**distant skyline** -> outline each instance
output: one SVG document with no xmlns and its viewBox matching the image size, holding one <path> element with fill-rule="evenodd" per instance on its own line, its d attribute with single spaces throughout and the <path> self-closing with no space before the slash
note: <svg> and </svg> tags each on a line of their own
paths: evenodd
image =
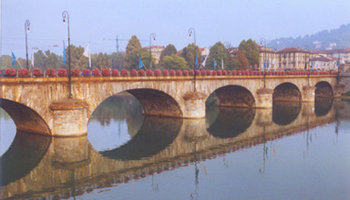
<svg viewBox="0 0 350 200">
<path fill-rule="evenodd" d="M 323 30 L 329 30 L 338 28 L 343 24 L 350 24 L 350 2 L 346 0 L 323 1 L 313 0 L 295 0 L 291 1 L 271 0 L 247 0 L 243 1 L 221 0 L 198 1 L 194 0 L 130 0 L 126 1 L 112 0 L 45 0 L 1 0 L 1 54 L 10 56 L 12 50 L 17 57 L 25 58 L 25 35 L 24 24 L 26 20 L 30 20 L 30 30 L 28 34 L 28 50 L 31 55 L 33 46 L 44 51 L 48 49 L 58 55 L 62 55 L 63 39 L 67 47 L 68 30 L 67 25 L 62 24 L 62 12 L 66 10 L 69 14 L 71 44 L 84 47 L 91 43 L 91 53 L 101 52 L 109 54 L 116 51 L 116 34 L 119 38 L 119 50 L 124 51 L 131 36 L 136 35 L 141 41 L 143 47 L 149 46 L 149 38 L 151 33 L 156 33 L 156 40 L 152 41 L 152 45 L 165 46 L 172 43 L 179 51 L 194 41 L 188 37 L 188 28 L 195 28 L 196 44 L 200 47 L 210 47 L 219 41 L 223 43 L 228 42 L 233 46 L 238 46 L 242 40 L 252 39 L 259 43 L 261 37 L 270 40 L 282 37 L 295 37 L 313 34 Z"/>
</svg>

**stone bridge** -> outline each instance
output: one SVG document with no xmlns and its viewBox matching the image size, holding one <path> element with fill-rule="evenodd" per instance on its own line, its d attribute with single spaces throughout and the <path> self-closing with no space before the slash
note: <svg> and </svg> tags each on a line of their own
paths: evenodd
<svg viewBox="0 0 350 200">
<path fill-rule="evenodd" d="M 40 197 L 51 199 L 55 196 L 63 197 L 78 196 L 93 190 L 100 190 L 106 187 L 112 187 L 122 183 L 126 183 L 130 180 L 142 178 L 169 170 L 175 170 L 180 167 L 184 167 L 192 163 L 200 162 L 230 153 L 257 145 L 261 145 L 269 141 L 300 133 L 319 126 L 344 119 L 349 119 L 350 104 L 336 102 L 332 104 L 332 100 L 315 101 L 315 108 L 312 102 L 301 104 L 297 102 L 292 104 L 278 103 L 273 106 L 280 106 L 283 110 L 273 112 L 269 109 L 244 109 L 220 108 L 220 112 L 212 119 L 178 119 L 146 117 L 142 126 L 136 135 L 129 142 L 118 148 L 98 153 L 91 145 L 86 136 L 65 138 L 61 137 L 48 137 L 24 133 L 18 130 L 12 145 L 0 159 L 1 166 L 0 193 L 0 199 L 26 199 Z M 225 115 L 231 116 L 229 121 Z"/>
<path fill-rule="evenodd" d="M 340 85 L 336 75 L 285 75 L 281 76 L 268 75 L 264 76 L 197 76 L 196 84 L 193 84 L 193 77 L 189 76 L 133 77 L 72 77 L 72 99 L 69 94 L 67 77 L 18 78 L 0 78 L 0 106 L 11 116 L 19 130 L 54 136 L 79 136 L 87 133 L 87 122 L 91 114 L 100 103 L 110 96 L 126 91 L 136 97 L 142 106 L 144 115 L 151 116 L 162 116 L 178 118 L 205 118 L 205 103 L 210 94 L 216 94 L 220 106 L 241 107 L 272 108 L 274 101 L 305 101 L 314 102 L 316 96 L 325 96 L 329 97 L 340 96 L 344 89 L 344 85 Z M 194 93 L 193 85 L 197 85 Z"/>
</svg>

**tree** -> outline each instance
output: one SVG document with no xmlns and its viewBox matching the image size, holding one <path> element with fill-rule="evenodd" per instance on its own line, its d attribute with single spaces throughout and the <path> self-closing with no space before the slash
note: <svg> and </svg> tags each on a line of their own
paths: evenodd
<svg viewBox="0 0 350 200">
<path fill-rule="evenodd" d="M 39 52 L 34 53 L 34 66 L 35 68 L 39 68 L 43 70 L 50 68 L 54 69 L 58 69 L 63 67 L 63 60 L 62 56 L 58 56 L 57 54 L 53 53 L 50 52 L 50 50 L 46 50 L 44 53 L 42 50 L 37 51 Z M 68 67 L 68 64 L 67 65 Z"/>
<path fill-rule="evenodd" d="M 239 50 L 237 53 L 237 60 L 240 64 L 240 69 L 244 69 L 244 70 L 248 69 L 249 63 L 249 62 L 244 53 L 244 52 Z"/>
<path fill-rule="evenodd" d="M 111 58 L 112 64 L 112 68 L 119 69 L 123 69 L 125 64 L 125 55 L 122 53 L 117 53 L 113 52 L 113 53 L 109 55 L 110 60 Z"/>
<path fill-rule="evenodd" d="M 206 62 L 206 68 L 209 69 L 214 69 L 214 60 L 216 61 L 219 66 L 221 66 L 223 60 L 225 67 L 224 65 L 225 69 L 227 65 L 226 61 L 227 55 L 225 46 L 221 42 L 217 42 L 215 45 L 210 48 L 210 53 Z"/>
<path fill-rule="evenodd" d="M 195 59 L 197 53 L 198 61 L 198 65 L 199 67 L 201 63 L 200 62 L 201 53 L 199 47 L 193 44 L 190 44 L 182 50 L 181 56 L 186 60 L 188 64 L 187 65 L 192 69 L 194 68 L 195 64 Z"/>
<path fill-rule="evenodd" d="M 127 68 L 130 69 L 134 67 L 135 67 L 135 63 L 139 61 L 138 60 L 137 56 L 140 52 L 142 49 L 141 43 L 140 42 L 138 38 L 134 35 L 135 36 L 132 36 L 128 43 L 128 44 L 126 48 L 126 60 L 125 58 L 126 63 L 125 63 Z"/>
<path fill-rule="evenodd" d="M 224 63 L 226 63 L 225 66 L 228 70 L 234 70 L 239 69 L 241 65 L 239 61 L 235 58 L 233 54 L 227 53 L 227 59 L 225 60 L 228 60 Z"/>
<path fill-rule="evenodd" d="M 111 68 L 112 66 L 112 61 L 106 53 L 104 53 L 104 54 L 100 52 L 101 53 L 92 55 L 92 66 L 102 69 L 103 68 Z"/>
<path fill-rule="evenodd" d="M 164 57 L 161 64 L 162 68 L 167 69 L 179 69 L 183 70 L 185 69 L 189 69 L 189 66 L 188 68 L 186 60 L 182 57 L 175 54 L 172 54 L 172 55 Z"/>
<path fill-rule="evenodd" d="M 250 39 L 246 41 L 244 39 L 240 44 L 238 48 L 240 52 L 241 50 L 245 55 L 245 56 L 248 60 L 250 66 L 252 66 L 259 63 L 259 57 L 260 55 L 258 46 L 255 41 L 254 41 Z"/>
<path fill-rule="evenodd" d="M 73 46 L 75 45 L 70 45 L 70 50 L 71 60 L 70 58 L 71 65 L 71 69 L 83 69 L 88 67 L 89 66 L 88 59 L 87 57 L 83 56 L 84 50 L 84 48 L 80 46 L 79 47 Z M 66 68 L 68 68 L 68 57 L 66 60 Z M 69 56 L 68 53 L 68 46 L 66 50 L 67 54 L 66 53 L 67 57 Z"/>
<path fill-rule="evenodd" d="M 160 59 L 159 63 L 161 63 L 163 61 L 163 57 L 168 56 L 170 56 L 174 54 L 177 54 L 177 50 L 175 46 L 171 44 L 170 44 L 168 45 L 167 45 L 163 51 L 162 51 L 160 55 Z"/>
<path fill-rule="evenodd" d="M 12 57 L 8 55 L 2 55 L 0 58 L 0 70 L 3 70 L 7 68 L 11 68 L 12 66 Z"/>
</svg>

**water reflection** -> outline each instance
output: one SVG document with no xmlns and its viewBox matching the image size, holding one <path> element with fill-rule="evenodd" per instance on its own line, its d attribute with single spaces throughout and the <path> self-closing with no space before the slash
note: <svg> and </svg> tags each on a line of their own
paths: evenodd
<svg viewBox="0 0 350 200">
<path fill-rule="evenodd" d="M 210 125 L 210 127 L 206 130 L 215 137 L 222 138 L 229 138 L 234 137 L 245 131 L 252 123 L 255 116 L 255 109 L 243 108 L 234 108 L 220 107 L 218 111 L 218 113 L 214 123 Z"/>
<path fill-rule="evenodd" d="M 51 137 L 42 136 L 24 132 L 22 131 L 17 131 L 16 135 L 9 149 L 1 156 L 0 161 L 0 187 L 8 184 L 23 177 L 36 167 L 46 153 L 49 146 L 51 142 Z"/>
<path fill-rule="evenodd" d="M 280 125 L 285 125 L 289 124 L 295 120 L 298 116 L 300 112 L 301 108 L 301 102 L 291 102 L 275 101 L 277 102 L 273 102 L 273 122 Z"/>
<path fill-rule="evenodd" d="M 241 186 L 254 185 L 254 190 L 259 187 L 256 183 L 267 182 L 277 182 L 288 178 L 284 174 L 294 173 L 292 169 L 296 169 L 303 177 L 297 177 L 295 182 L 288 182 L 295 188 L 302 182 L 303 187 L 311 187 L 315 185 L 303 182 L 304 177 L 313 175 L 303 173 L 293 164 L 297 163 L 303 167 L 322 170 L 319 174 L 327 174 L 330 168 L 318 166 L 325 160 L 319 160 L 313 164 L 302 165 L 305 154 L 299 154 L 289 157 L 289 153 L 297 152 L 305 148 L 305 140 L 309 140 L 309 136 L 303 139 L 303 133 L 310 128 L 326 125 L 324 131 L 317 129 L 321 134 L 311 134 L 320 138 L 334 130 L 334 125 L 330 122 L 349 120 L 350 103 L 338 102 L 320 117 L 316 113 L 300 114 L 308 106 L 296 104 L 275 104 L 273 111 L 267 109 L 261 117 L 257 117 L 261 110 L 245 109 L 209 108 L 206 119 L 193 120 L 150 117 L 145 117 L 138 129 L 125 127 L 134 123 L 133 118 L 129 116 L 124 119 L 117 115 L 124 112 L 120 107 L 118 112 L 111 111 L 112 104 L 96 111 L 90 120 L 88 136 L 73 138 L 53 138 L 24 134 L 18 132 L 10 148 L 1 158 L 1 174 L 0 199 L 20 199 L 44 197 L 50 199 L 77 197 L 91 199 L 104 199 L 118 197 L 126 199 L 161 199 L 165 195 L 180 199 L 186 197 L 181 193 L 192 194 L 192 197 L 206 198 L 203 188 L 213 188 L 221 194 L 226 194 L 220 199 L 232 199 L 233 194 L 241 192 L 227 187 L 240 181 Z M 94 146 L 95 140 L 103 140 L 105 136 L 105 131 L 115 134 L 119 134 L 117 122 L 125 121 L 120 134 L 128 134 L 130 139 L 123 144 L 101 151 Z M 332 154 L 327 155 L 327 146 L 319 141 L 319 148 L 308 153 L 320 151 L 319 159 L 332 159 Z M 157 196 L 147 190 L 153 182 L 153 178 L 157 178 Z M 234 162 L 234 167 L 227 171 L 222 165 L 228 166 L 228 162 Z M 262 178 L 258 171 L 263 159 L 264 164 L 259 171 L 268 174 Z M 333 165 L 343 172 L 339 167 L 343 162 L 338 162 Z M 132 194 L 141 194 L 141 198 L 129 195 Z M 279 196 L 271 199 L 282 199 L 284 194 Z M 290 151 L 288 144 L 292 144 L 294 149 Z M 279 154 L 280 161 L 272 157 Z M 292 135 L 301 135 L 301 137 L 286 137 Z M 317 141 L 313 141 L 313 146 L 317 147 Z M 170 181 L 175 187 L 167 186 Z M 244 194 L 237 196 L 244 200 Z M 330 106 L 320 106 L 327 110 Z M 274 141 L 280 141 L 279 145 L 275 145 Z M 137 122 L 140 110 L 136 114 Z M 257 173 L 260 177 L 255 177 L 253 173 Z M 253 153 L 247 155 L 248 149 Z M 315 110 L 320 109 L 317 103 Z M 266 158 L 270 161 L 265 165 Z M 89 137 L 95 133 L 96 137 Z M 340 133 L 345 130 L 338 129 Z M 264 192 L 260 190 L 254 193 Z M 342 126 L 347 127 L 345 122 Z M 263 193 L 268 196 L 272 194 Z"/>
<path fill-rule="evenodd" d="M 316 98 L 315 101 L 315 114 L 318 116 L 323 116 L 327 114 L 331 109 L 333 104 L 333 98 Z"/>
<path fill-rule="evenodd" d="M 171 144 L 178 134 L 182 124 L 182 119 L 165 118 L 153 117 L 146 117 L 143 122 L 142 126 L 136 135 L 128 142 L 122 146 L 116 149 L 101 152 L 102 155 L 112 159 L 123 160 L 137 160 L 142 158 L 149 157 L 161 151 L 167 147 Z"/>
</svg>

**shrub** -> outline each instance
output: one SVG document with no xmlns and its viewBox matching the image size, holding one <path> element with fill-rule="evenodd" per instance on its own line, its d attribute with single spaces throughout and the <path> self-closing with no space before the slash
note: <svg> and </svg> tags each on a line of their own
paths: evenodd
<svg viewBox="0 0 350 200">
<path fill-rule="evenodd" d="M 167 69 L 163 69 L 165 70 L 162 70 L 162 74 L 163 76 L 167 76 L 168 74 L 169 73 Z"/>
<path fill-rule="evenodd" d="M 148 76 L 153 76 L 154 74 L 153 70 L 149 69 L 147 69 L 146 74 Z"/>
<path fill-rule="evenodd" d="M 130 75 L 133 76 L 137 76 L 138 74 L 138 73 L 136 69 L 132 69 L 130 72 Z"/>
<path fill-rule="evenodd" d="M 112 69 L 112 76 L 119 76 L 120 74 L 118 69 Z"/>
<path fill-rule="evenodd" d="M 182 73 L 184 76 L 188 76 L 189 75 L 189 71 L 187 70 L 183 70 Z"/>
<path fill-rule="evenodd" d="M 32 72 L 33 76 L 37 77 L 42 76 L 42 70 L 38 68 L 36 68 L 32 70 Z"/>
<path fill-rule="evenodd" d="M 46 72 L 46 76 L 50 77 L 54 77 L 55 75 L 55 70 L 50 68 L 51 69 L 47 69 Z"/>
<path fill-rule="evenodd" d="M 103 68 L 102 71 L 102 76 L 110 76 L 110 75 L 111 72 L 109 68 Z"/>
<path fill-rule="evenodd" d="M 139 70 L 138 71 L 138 75 L 141 76 L 145 76 L 146 72 L 142 69 L 141 69 Z"/>
<path fill-rule="evenodd" d="M 177 76 L 181 76 L 182 75 L 182 71 L 178 69 L 177 71 L 176 69 L 176 74 Z"/>
<path fill-rule="evenodd" d="M 21 77 L 29 77 L 29 71 L 26 69 L 21 69 L 20 71 L 19 69 L 18 76 Z"/>
<path fill-rule="evenodd" d="M 57 75 L 61 77 L 68 75 L 67 74 L 67 73 L 66 69 L 61 68 L 57 70 Z"/>
<path fill-rule="evenodd" d="M 83 76 L 90 76 L 90 70 L 88 69 L 83 69 L 82 72 Z"/>
<path fill-rule="evenodd" d="M 129 75 L 129 71 L 126 69 L 122 69 L 120 73 L 120 75 L 124 77 Z"/>
<path fill-rule="evenodd" d="M 170 70 L 169 71 L 170 76 L 175 76 L 175 70 L 172 69 Z"/>
<path fill-rule="evenodd" d="M 95 76 L 100 76 L 101 74 L 100 70 L 96 68 L 95 67 L 92 71 L 92 75 Z"/>
<path fill-rule="evenodd" d="M 189 75 L 192 76 L 194 75 L 194 70 L 189 70 Z"/>
<path fill-rule="evenodd" d="M 79 76 L 80 75 L 80 71 L 77 69 L 71 69 L 71 75 L 77 77 L 75 76 Z"/>
<path fill-rule="evenodd" d="M 157 70 L 154 70 L 154 75 L 156 76 L 160 76 L 161 75 L 161 71 L 159 69 L 155 69 Z"/>
</svg>

